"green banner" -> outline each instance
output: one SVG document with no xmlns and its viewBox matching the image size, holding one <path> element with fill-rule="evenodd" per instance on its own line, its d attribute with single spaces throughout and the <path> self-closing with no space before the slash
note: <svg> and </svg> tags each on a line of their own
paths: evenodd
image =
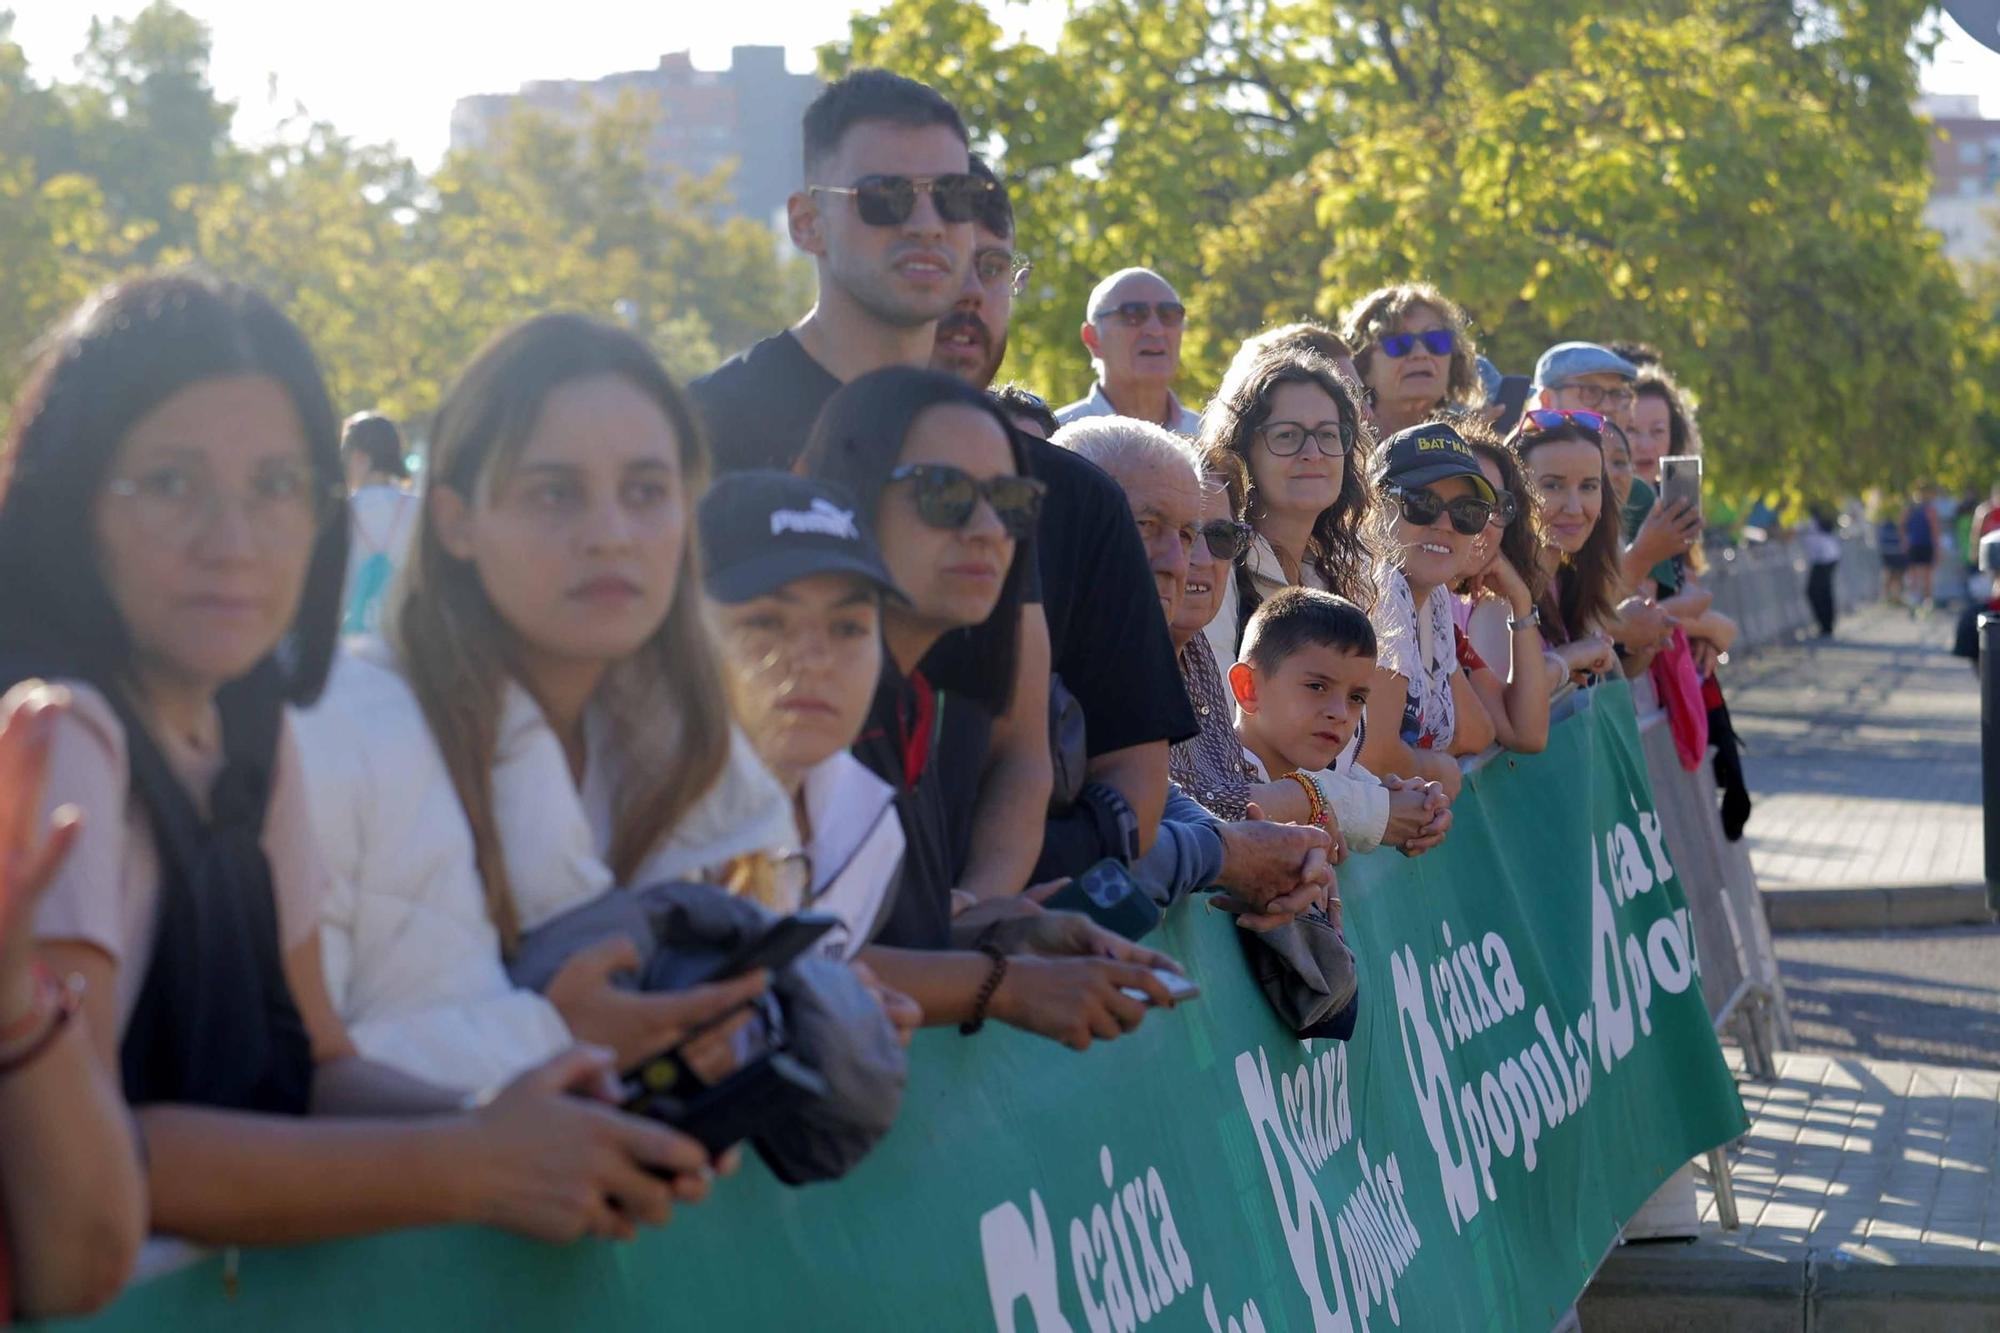
<svg viewBox="0 0 2000 1333">
<path fill-rule="evenodd" d="M 667 1229 L 631 1243 L 549 1248 L 476 1229 L 439 1230 L 309 1247 L 244 1252 L 230 1292 L 217 1257 L 142 1284 L 88 1327 L 110 1330 L 391 1328 L 980 1329 L 1126 1333 L 1139 1328 L 1204 1330 L 1545 1329 L 1573 1302 L 1620 1226 L 1679 1165 L 1746 1127 L 1700 996 L 1692 928 L 1653 806 L 1628 694 L 1614 685 L 1556 729 L 1546 754 L 1497 760 L 1470 778 L 1446 846 L 1415 861 L 1379 853 L 1342 868 L 1347 931 L 1362 968 L 1362 1015 L 1352 1043 L 1297 1042 L 1273 1018 L 1247 976 L 1229 920 L 1194 903 L 1152 941 L 1184 960 L 1204 996 L 1085 1056 L 1009 1029 L 921 1034 L 899 1127 L 845 1183 L 784 1189 L 753 1163 Z"/>
</svg>

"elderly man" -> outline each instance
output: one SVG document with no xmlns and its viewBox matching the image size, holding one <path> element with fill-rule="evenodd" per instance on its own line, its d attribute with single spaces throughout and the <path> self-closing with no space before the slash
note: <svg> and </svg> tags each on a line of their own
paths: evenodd
<svg viewBox="0 0 2000 1333">
<path fill-rule="evenodd" d="M 1261 905 L 1245 924 L 1277 924 L 1316 902 L 1328 907 L 1335 901 L 1330 857 L 1339 856 L 1338 831 L 1250 820 L 1224 823 L 1175 786 L 1170 787 L 1158 838 L 1149 853 L 1133 864 L 1134 874 L 1152 897 L 1166 905 L 1193 890 L 1217 884 L 1227 886 L 1238 904 Z M 1077 452 L 1099 466 L 1122 488 L 1148 557 L 1162 624 L 1171 623 L 1185 594 L 1190 552 L 1201 520 L 1203 480 L 1191 445 L 1161 428 L 1127 419 L 1081 421 L 1058 430 L 1054 443 Z"/>
<path fill-rule="evenodd" d="M 1635 397 L 1633 383 L 1639 374 L 1636 366 L 1605 347 L 1590 342 L 1564 342 L 1548 348 L 1537 361 L 1533 382 L 1536 406 L 1561 410 L 1582 410 L 1600 413 L 1629 431 L 1631 425 L 1630 416 Z"/>
<path fill-rule="evenodd" d="M 1097 416 L 1124 416 L 1154 423 L 1191 438 L 1199 433 L 1200 415 L 1181 404 L 1170 387 L 1179 370 L 1185 308 L 1167 280 L 1147 268 L 1128 268 L 1103 279 L 1091 293 L 1080 335 L 1098 377 L 1089 395 L 1057 411 L 1061 423 Z"/>
</svg>

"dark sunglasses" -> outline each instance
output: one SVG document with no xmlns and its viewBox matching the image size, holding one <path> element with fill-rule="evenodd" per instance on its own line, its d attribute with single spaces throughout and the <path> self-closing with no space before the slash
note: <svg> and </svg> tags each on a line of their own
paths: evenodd
<svg viewBox="0 0 2000 1333">
<path fill-rule="evenodd" d="M 872 226 L 895 226 L 906 222 L 913 214 L 919 193 L 929 193 L 940 219 L 947 223 L 964 223 L 974 220 L 980 202 L 993 188 L 991 182 L 967 173 L 950 173 L 928 177 L 911 177 L 896 175 L 871 175 L 863 177 L 850 187 L 812 185 L 808 190 L 833 195 L 852 195 L 861 221 Z"/>
<path fill-rule="evenodd" d="M 1493 508 L 1492 519 L 1493 526 L 1505 529 L 1520 517 L 1520 505 L 1512 492 L 1500 489 L 1497 501 Z"/>
<path fill-rule="evenodd" d="M 889 475 L 889 483 L 911 481 L 918 518 L 930 527 L 957 531 L 969 523 L 980 501 L 984 499 L 1013 540 L 1024 540 L 1034 531 L 1047 485 L 1036 479 L 1008 474 L 981 481 L 958 467 L 940 464 L 911 464 L 897 467 Z"/>
<path fill-rule="evenodd" d="M 1197 532 L 1213 559 L 1223 562 L 1233 561 L 1250 547 L 1255 530 L 1250 523 L 1227 519 L 1215 519 L 1199 525 Z"/>
<path fill-rule="evenodd" d="M 1447 329 L 1427 330 L 1421 334 L 1406 332 L 1389 335 L 1382 339 L 1380 345 L 1382 351 L 1391 358 L 1399 359 L 1409 354 L 1420 341 L 1427 352 L 1435 356 L 1444 357 L 1451 355 L 1455 347 L 1454 333 Z"/>
<path fill-rule="evenodd" d="M 1397 501 L 1403 519 L 1417 527 L 1431 527 L 1441 514 L 1448 515 L 1453 529 L 1462 535 L 1475 536 L 1487 527 L 1494 513 L 1494 505 L 1475 496 L 1460 496 L 1447 501 L 1428 488 L 1406 489 L 1399 486 L 1390 486 L 1387 493 Z"/>
<path fill-rule="evenodd" d="M 1574 426 L 1590 436 L 1601 445 L 1606 419 L 1601 413 L 1585 410 L 1536 408 L 1524 411 L 1514 433 L 1522 439 L 1556 432 L 1568 426 Z"/>
<path fill-rule="evenodd" d="M 1135 328 L 1143 327 L 1150 316 L 1157 314 L 1162 326 L 1169 329 L 1181 327 L 1185 323 L 1186 308 L 1178 302 L 1165 302 L 1153 303 L 1134 301 L 1099 310 L 1092 317 L 1094 321 L 1115 317 L 1128 327 Z"/>
</svg>

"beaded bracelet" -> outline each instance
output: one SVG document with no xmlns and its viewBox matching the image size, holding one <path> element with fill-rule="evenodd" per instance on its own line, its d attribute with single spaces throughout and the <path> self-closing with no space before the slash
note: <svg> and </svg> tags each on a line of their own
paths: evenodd
<svg viewBox="0 0 2000 1333">
<path fill-rule="evenodd" d="M 978 1033 L 984 1026 L 987 1016 L 987 1010 L 1005 975 L 1008 967 L 1008 957 L 997 945 L 983 940 L 976 948 L 991 959 L 993 965 L 976 997 L 971 1018 L 960 1025 L 960 1034 L 969 1036 Z"/>
<path fill-rule="evenodd" d="M 1315 827 L 1325 828 L 1327 813 L 1327 801 L 1317 779 L 1295 768 L 1282 777 L 1297 782 L 1306 796 L 1309 806 L 1308 823 Z"/>
</svg>

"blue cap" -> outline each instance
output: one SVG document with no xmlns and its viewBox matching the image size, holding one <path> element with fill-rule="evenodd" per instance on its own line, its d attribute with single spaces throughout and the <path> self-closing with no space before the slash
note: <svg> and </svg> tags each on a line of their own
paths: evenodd
<svg viewBox="0 0 2000 1333">
<path fill-rule="evenodd" d="M 1583 375 L 1606 373 L 1615 374 L 1627 380 L 1636 379 L 1639 370 L 1636 366 L 1603 346 L 1587 342 L 1572 341 L 1557 344 L 1544 352 L 1537 362 L 1534 377 L 1534 385 L 1538 388 L 1553 388 L 1562 386 Z"/>
<path fill-rule="evenodd" d="M 1456 430 L 1444 422 L 1427 422 L 1395 434 L 1380 446 L 1384 455 L 1382 480 L 1383 485 L 1415 490 L 1454 476 L 1463 476 L 1471 482 L 1478 495 L 1490 503 L 1496 500 L 1494 489 L 1479 466 L 1477 455 Z"/>
</svg>

